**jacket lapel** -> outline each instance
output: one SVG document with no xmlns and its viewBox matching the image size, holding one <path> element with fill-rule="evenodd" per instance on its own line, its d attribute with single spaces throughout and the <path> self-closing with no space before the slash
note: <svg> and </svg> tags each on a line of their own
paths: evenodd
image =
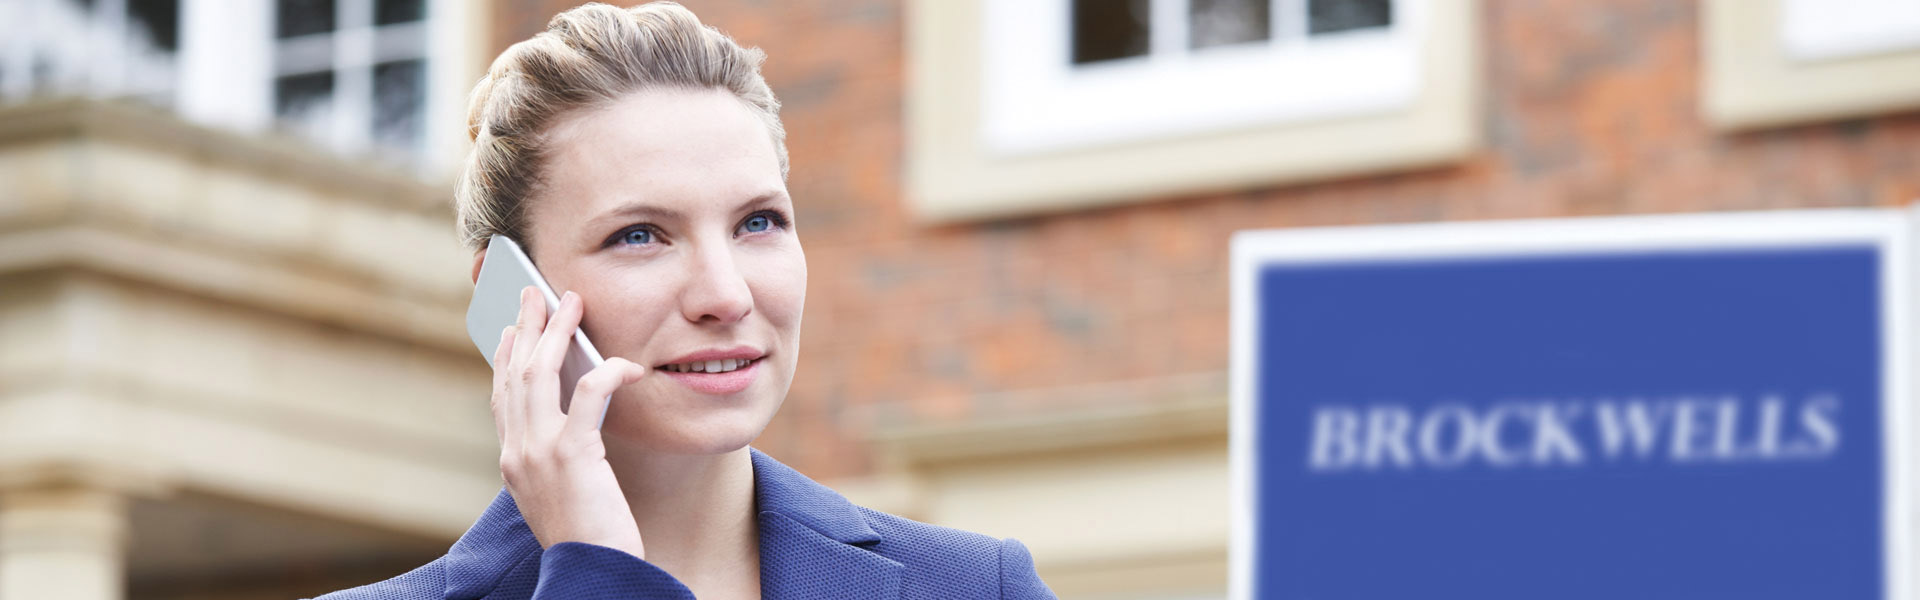
<svg viewBox="0 0 1920 600">
<path fill-rule="evenodd" d="M 819 598 L 874 599 L 894 600 L 898 595 L 902 565 L 863 548 L 843 543 L 823 535 L 777 513 L 761 512 L 759 519 L 761 546 L 761 594 L 766 600 L 789 600 Z"/>
<path fill-rule="evenodd" d="M 892 600 L 898 598 L 903 566 L 868 549 L 882 539 L 857 508 L 843 497 L 753 448 L 760 546 L 762 598 L 773 600 L 788 600 L 806 598 L 847 598 Z"/>
</svg>

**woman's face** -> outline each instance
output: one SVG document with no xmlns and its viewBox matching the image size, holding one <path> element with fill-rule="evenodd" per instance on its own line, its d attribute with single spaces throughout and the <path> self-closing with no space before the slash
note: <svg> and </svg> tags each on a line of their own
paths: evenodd
<svg viewBox="0 0 1920 600">
<path fill-rule="evenodd" d="M 549 131 L 545 184 L 527 206 L 527 235 L 536 264 L 555 291 L 574 290 L 584 299 L 584 329 L 604 358 L 620 357 L 654 369 L 646 378 L 615 393 L 603 429 L 609 436 L 649 451 L 678 454 L 730 452 L 748 444 L 764 429 L 784 399 L 795 371 L 807 275 L 805 260 L 793 223 L 794 214 L 767 126 L 728 91 L 710 90 L 653 90 L 629 95 L 611 105 L 567 116 Z"/>
</svg>

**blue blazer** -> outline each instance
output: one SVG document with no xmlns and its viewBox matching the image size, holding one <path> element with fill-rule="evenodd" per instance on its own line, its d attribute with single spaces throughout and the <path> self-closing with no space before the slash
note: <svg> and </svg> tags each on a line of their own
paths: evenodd
<svg viewBox="0 0 1920 600">
<path fill-rule="evenodd" d="M 1030 554 L 1021 543 L 922 523 L 856 506 L 841 495 L 752 448 L 763 599 L 944 599 L 1055 598 L 1035 572 Z M 576 542 L 559 543 L 543 550 L 504 489 L 476 522 L 443 557 L 393 579 L 322 596 L 320 600 L 537 599 L 693 599 L 691 591 L 665 571 L 622 550 Z"/>
</svg>

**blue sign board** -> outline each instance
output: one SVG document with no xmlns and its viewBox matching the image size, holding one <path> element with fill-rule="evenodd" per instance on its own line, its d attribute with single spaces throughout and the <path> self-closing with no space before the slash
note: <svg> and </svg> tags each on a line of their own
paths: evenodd
<svg viewBox="0 0 1920 600">
<path fill-rule="evenodd" d="M 1779 214 L 1434 226 L 1245 234 L 1236 240 L 1235 473 L 1241 511 L 1234 572 L 1236 597 L 1314 600 L 1396 598 L 1539 599 L 1695 598 L 1880 600 L 1894 597 L 1893 469 L 1894 373 L 1906 343 L 1890 303 L 1904 280 L 1905 216 L 1868 211 L 1783 220 Z"/>
</svg>

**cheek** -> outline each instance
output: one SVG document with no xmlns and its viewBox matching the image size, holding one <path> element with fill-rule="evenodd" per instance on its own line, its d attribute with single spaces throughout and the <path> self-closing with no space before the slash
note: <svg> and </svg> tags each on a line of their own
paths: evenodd
<svg viewBox="0 0 1920 600">
<path fill-rule="evenodd" d="M 621 355 L 637 360 L 629 351 L 642 347 L 676 307 L 669 290 L 678 283 L 664 280 L 673 271 L 634 267 L 607 269 L 584 280 L 580 292 L 588 304 L 583 325 L 588 331 L 594 342 L 605 356 Z"/>
<path fill-rule="evenodd" d="M 775 325 L 785 328 L 797 324 L 803 311 L 807 281 L 807 271 L 804 256 L 796 243 L 790 247 L 777 252 L 754 258 L 756 264 L 748 274 L 748 284 L 754 295 L 756 308 L 766 312 L 768 317 Z"/>
</svg>

